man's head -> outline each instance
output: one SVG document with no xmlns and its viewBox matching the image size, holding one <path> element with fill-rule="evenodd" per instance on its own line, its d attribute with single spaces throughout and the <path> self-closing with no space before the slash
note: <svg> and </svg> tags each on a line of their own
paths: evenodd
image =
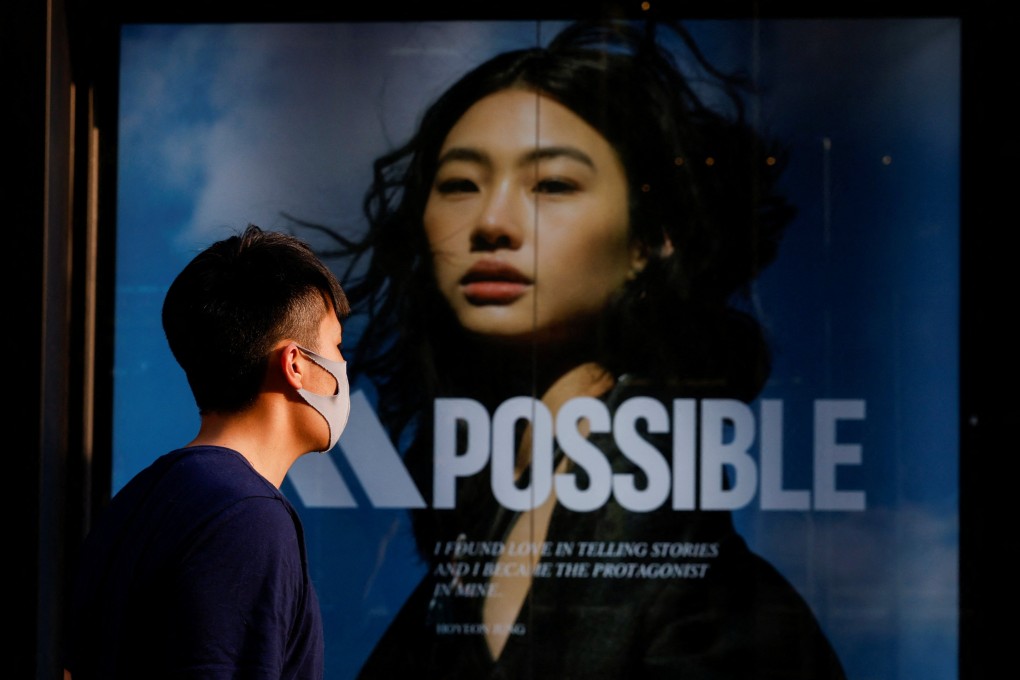
<svg viewBox="0 0 1020 680">
<path fill-rule="evenodd" d="M 215 243 L 195 257 L 174 280 L 165 298 L 162 313 L 163 326 L 172 353 L 185 372 L 200 412 L 235 413 L 252 405 L 263 384 L 271 351 L 281 340 L 290 339 L 317 351 L 322 318 L 332 310 L 340 320 L 350 312 L 347 299 L 335 276 L 302 241 L 285 234 L 264 231 L 250 224 L 243 233 Z"/>
</svg>

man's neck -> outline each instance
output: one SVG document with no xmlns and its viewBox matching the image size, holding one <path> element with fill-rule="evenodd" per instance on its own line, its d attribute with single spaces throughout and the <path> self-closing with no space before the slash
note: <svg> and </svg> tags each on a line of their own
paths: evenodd
<svg viewBox="0 0 1020 680">
<path fill-rule="evenodd" d="M 238 414 L 227 414 L 207 413 L 202 416 L 199 434 L 186 446 L 218 446 L 235 450 L 245 457 L 255 470 L 278 488 L 292 465 L 302 453 L 295 446 L 285 426 L 274 422 L 270 415 L 261 413 L 255 408 Z"/>
</svg>

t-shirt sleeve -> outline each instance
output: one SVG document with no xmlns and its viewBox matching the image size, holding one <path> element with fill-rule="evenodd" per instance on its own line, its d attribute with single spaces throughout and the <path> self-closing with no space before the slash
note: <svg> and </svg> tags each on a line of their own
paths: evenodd
<svg viewBox="0 0 1020 680">
<path fill-rule="evenodd" d="M 237 502 L 198 529 L 168 581 L 168 615 L 173 616 L 169 652 L 180 678 L 280 678 L 299 616 L 308 596 L 301 540 L 294 518 L 279 499 L 267 497 L 250 497 Z"/>
</svg>

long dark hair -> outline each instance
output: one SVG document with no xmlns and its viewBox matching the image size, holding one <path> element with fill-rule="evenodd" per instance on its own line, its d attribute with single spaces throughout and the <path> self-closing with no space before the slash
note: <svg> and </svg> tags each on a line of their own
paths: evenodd
<svg viewBox="0 0 1020 680">
<path fill-rule="evenodd" d="M 774 189 L 784 162 L 779 149 L 754 130 L 744 115 L 744 98 L 753 92 L 746 78 L 716 72 L 681 25 L 595 21 L 571 24 L 544 47 L 507 52 L 490 59 L 462 77 L 425 111 L 415 135 L 406 143 L 377 159 L 363 207 L 371 228 L 358 242 L 317 225 L 306 225 L 331 233 L 338 247 L 331 254 L 349 257 L 344 284 L 355 313 L 367 319 L 350 366 L 373 379 L 380 391 L 380 416 L 395 435 L 435 396 L 448 394 L 486 399 L 486 389 L 507 384 L 497 362 L 464 362 L 466 337 L 436 287 L 422 217 L 436 170 L 438 153 L 449 131 L 472 105 L 489 94 L 516 87 L 557 100 L 601 133 L 619 155 L 627 174 L 631 236 L 649 253 L 649 265 L 611 301 L 592 347 L 593 358 L 614 374 L 650 375 L 702 394 L 753 400 L 769 375 L 769 352 L 759 324 L 735 305 L 738 296 L 775 256 L 782 231 L 794 211 Z M 698 72 L 697 87 L 658 40 L 662 31 L 680 39 Z M 701 87 L 721 92 L 726 111 L 708 106 Z"/>
</svg>

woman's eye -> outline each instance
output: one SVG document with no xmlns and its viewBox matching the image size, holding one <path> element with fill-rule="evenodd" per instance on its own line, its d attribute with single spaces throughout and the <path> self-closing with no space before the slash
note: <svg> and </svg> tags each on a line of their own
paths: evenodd
<svg viewBox="0 0 1020 680">
<path fill-rule="evenodd" d="M 538 182 L 533 190 L 537 193 L 552 194 L 558 194 L 571 193 L 578 190 L 577 185 L 571 181 L 560 179 L 545 179 Z"/>
<path fill-rule="evenodd" d="M 436 189 L 438 193 L 443 194 L 468 193 L 477 191 L 477 186 L 473 181 L 466 179 L 448 179 L 436 182 Z"/>
</svg>

